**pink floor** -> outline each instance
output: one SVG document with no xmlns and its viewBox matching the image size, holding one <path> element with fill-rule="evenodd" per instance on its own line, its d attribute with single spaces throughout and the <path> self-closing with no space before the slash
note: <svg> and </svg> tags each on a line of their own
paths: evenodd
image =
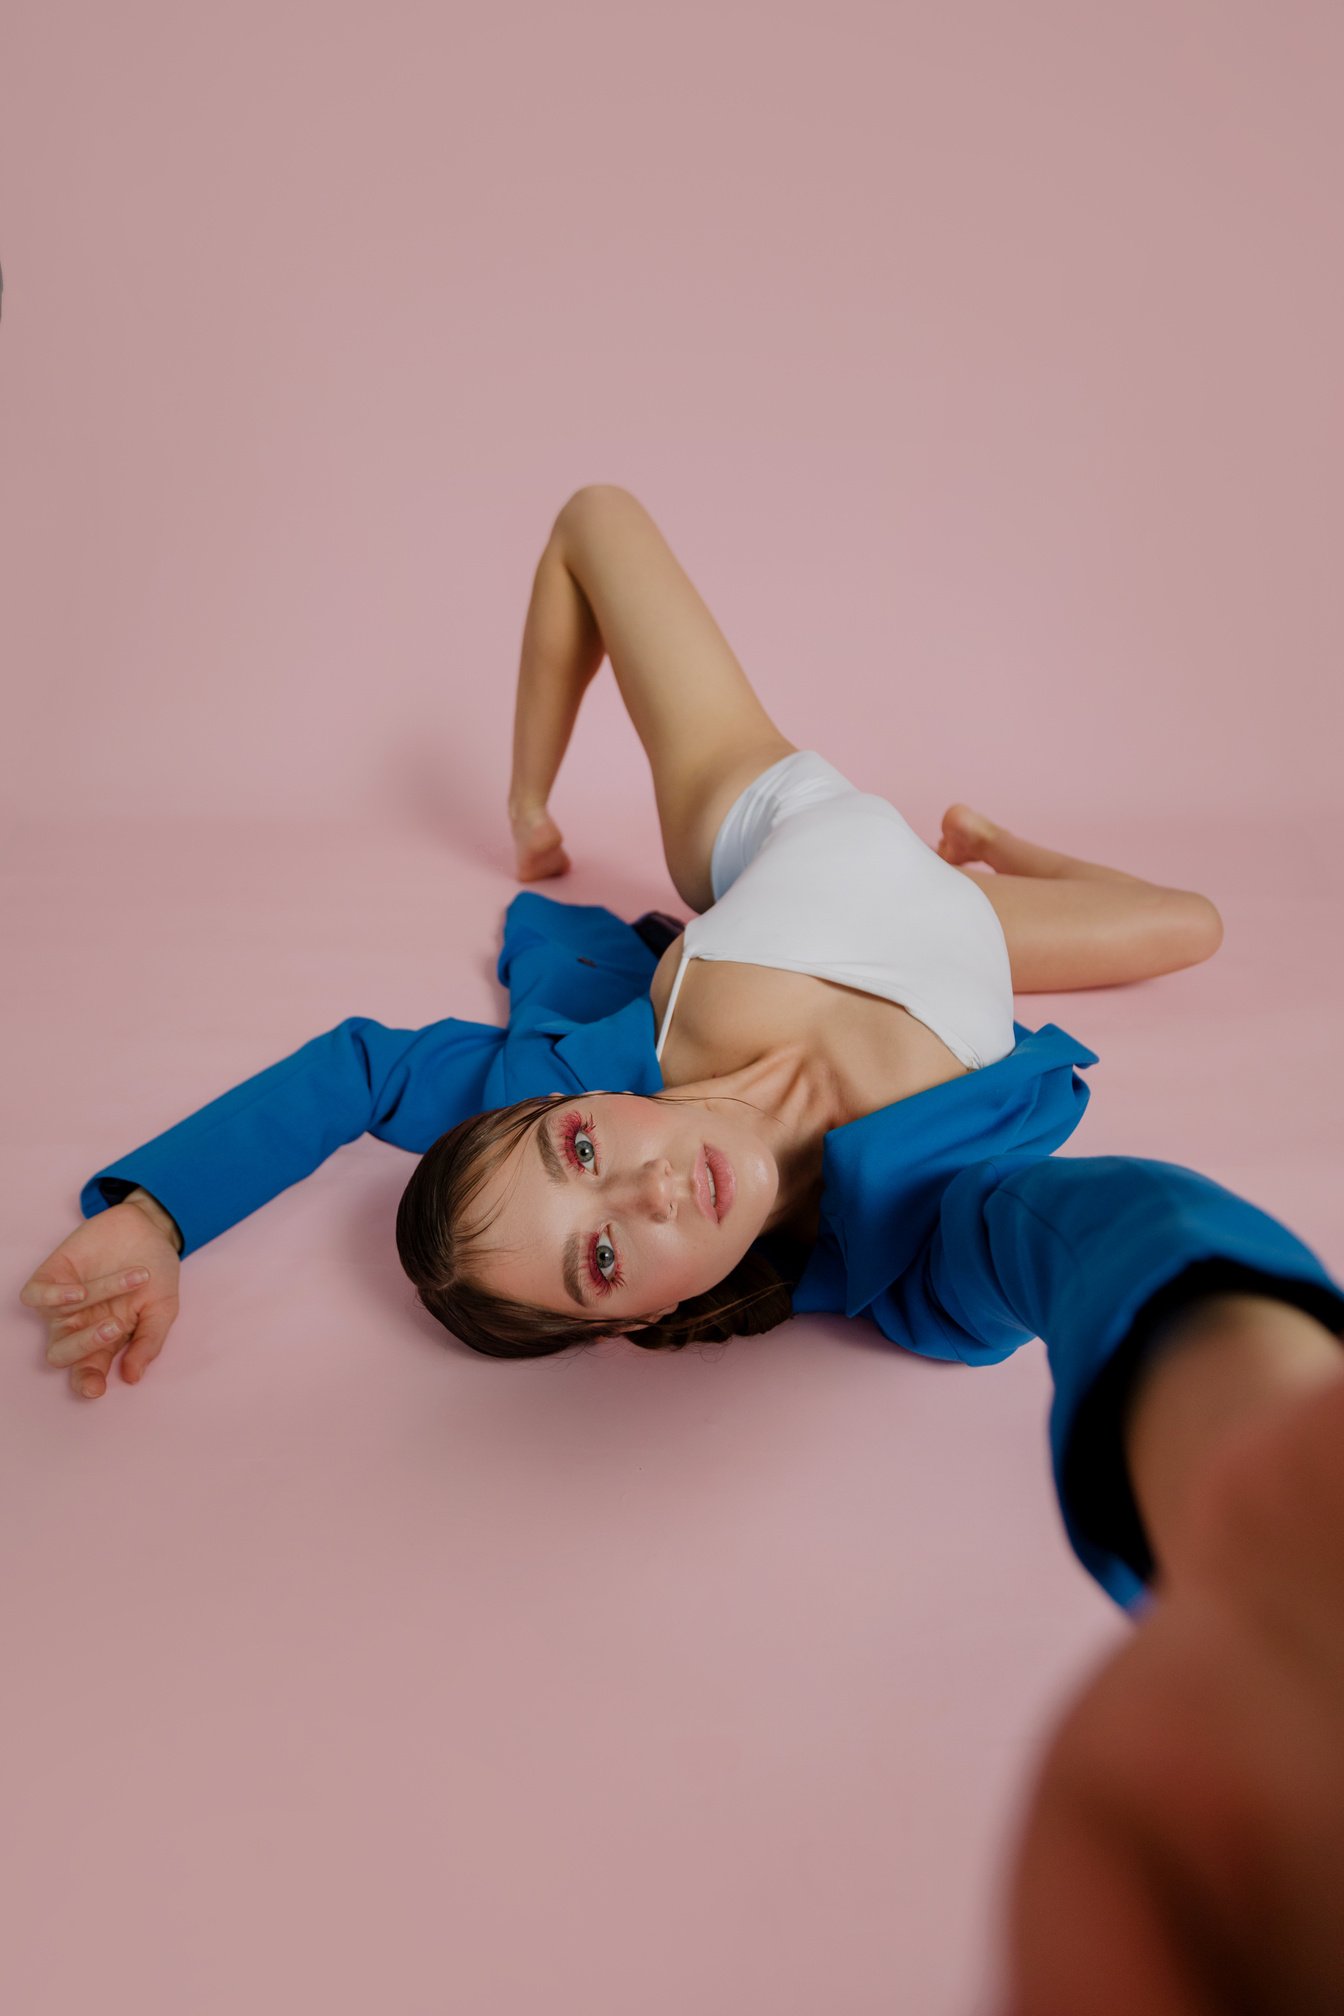
<svg viewBox="0 0 1344 2016">
<path fill-rule="evenodd" d="M 5 0 L 0 56 L 0 896 L 4 1279 L 0 1407 L 0 2010 L 22 2016 L 993 2016 L 1004 1862 L 1040 1743 L 1087 1674 L 1132 1628 L 1073 1560 L 1050 1485 L 1043 1347 L 981 1371 L 923 1361 L 838 1318 L 667 1357 L 628 1345 L 511 1366 L 456 1348 L 413 1301 L 392 1237 L 410 1157 L 368 1137 L 184 1262 L 182 1315 L 143 1384 L 79 1401 L 18 1290 L 74 1222 L 94 1171 L 351 1014 L 403 1027 L 504 1013 L 493 972 L 513 880 L 505 814 L 514 686 L 532 574 L 558 510 L 579 486 L 619 482 L 645 501 L 784 734 L 893 800 L 926 840 L 960 798 L 1034 840 L 1213 897 L 1227 934 L 1210 964 L 1130 989 L 1019 999 L 1020 1021 L 1058 1021 L 1100 1054 L 1072 1154 L 1133 1153 L 1196 1167 L 1281 1217 L 1344 1277 L 1344 883 L 1338 823 L 1344 720 L 1344 300 L 1337 250 L 1344 11 L 1312 3 L 930 4 L 465 6 Z M 608 669 L 592 685 L 552 801 L 576 866 L 556 898 L 683 913 L 664 868 L 647 766 Z"/>
<path fill-rule="evenodd" d="M 511 883 L 497 833 L 471 852 L 441 824 L 89 823 L 72 818 L 10 826 L 2 920 L 10 961 L 3 1425 L 7 1972 L 13 2009 L 60 2012 L 90 2005 L 223 2016 L 247 2005 L 269 2009 L 631 2012 L 989 2009 L 1005 1848 L 1036 1744 L 1088 1668 L 1131 1628 L 1074 1564 L 1057 1519 L 1046 1459 L 1047 1370 L 1039 1342 L 985 1371 L 921 1362 L 843 1319 L 800 1320 L 764 1337 L 665 1357 L 625 1344 L 513 1367 L 455 1348 L 413 1304 L 391 1238 L 409 1157 L 367 1137 L 183 1264 L 183 1313 L 142 1386 L 81 1402 L 43 1361 L 39 1325 L 13 1296 L 76 1215 L 78 1186 L 94 1169 L 351 1012 L 400 1026 L 504 1012 L 490 968 Z M 1277 1213 L 1343 1272 L 1340 865 L 1316 827 L 1246 830 L 1174 821 L 1080 826 L 1052 838 L 1215 895 L 1227 939 L 1209 965 L 1130 989 L 1018 999 L 1019 1020 L 1057 1020 L 1099 1050 L 1073 1152 L 1155 1155 L 1202 1169 Z M 557 896 L 634 911 L 676 900 L 632 799 L 632 868 L 604 870 L 596 820 Z"/>
</svg>

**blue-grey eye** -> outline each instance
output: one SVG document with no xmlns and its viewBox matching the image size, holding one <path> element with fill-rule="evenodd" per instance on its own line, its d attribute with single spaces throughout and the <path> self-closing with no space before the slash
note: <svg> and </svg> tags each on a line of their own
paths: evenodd
<svg viewBox="0 0 1344 2016">
<path fill-rule="evenodd" d="M 592 1162 L 584 1157 L 578 1145 L 581 1141 L 587 1146 L 590 1159 L 595 1157 L 595 1151 L 592 1141 L 585 1131 L 577 1128 L 571 1142 L 575 1153 L 585 1166 L 592 1166 Z"/>
<path fill-rule="evenodd" d="M 608 1241 L 599 1238 L 595 1251 L 595 1256 L 599 1271 L 606 1277 L 608 1268 L 614 1270 L 616 1263 L 616 1257 L 614 1249 Z"/>
</svg>

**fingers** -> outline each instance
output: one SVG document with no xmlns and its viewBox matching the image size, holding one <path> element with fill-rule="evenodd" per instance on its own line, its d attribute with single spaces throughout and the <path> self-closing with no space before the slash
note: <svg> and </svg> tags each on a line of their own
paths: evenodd
<svg viewBox="0 0 1344 2016">
<path fill-rule="evenodd" d="M 121 1368 L 122 1378 L 128 1383 L 138 1383 L 147 1367 L 161 1352 L 171 1321 L 156 1317 L 149 1317 L 141 1320 L 122 1360 Z"/>
<path fill-rule="evenodd" d="M 115 1354 L 116 1345 L 96 1353 L 87 1362 L 76 1367 L 71 1378 L 72 1389 L 79 1397 L 86 1398 L 100 1397 L 106 1390 L 106 1381 L 112 1358 Z"/>
<path fill-rule="evenodd" d="M 118 1314 L 109 1302 L 101 1302 L 89 1307 L 80 1307 L 72 1314 L 49 1314 L 46 1319 L 47 1329 L 47 1346 L 60 1342 L 80 1331 L 91 1331 L 104 1321 Z"/>
<path fill-rule="evenodd" d="M 100 1346 L 109 1347 L 105 1353 L 108 1364 L 117 1348 L 126 1341 L 126 1326 L 117 1317 L 108 1317 L 97 1324 L 83 1326 L 48 1343 L 46 1354 L 47 1360 L 54 1368 L 63 1369 L 100 1354 Z"/>
<path fill-rule="evenodd" d="M 26 1306 L 46 1310 L 89 1303 L 142 1284 L 151 1278 L 148 1268 L 140 1267 L 95 1278 L 86 1283 L 76 1284 L 46 1281 L 34 1276 L 24 1285 L 19 1298 Z"/>
<path fill-rule="evenodd" d="M 125 1341 L 124 1335 L 114 1341 L 103 1344 L 85 1345 L 83 1357 L 71 1367 L 71 1389 L 79 1397 L 98 1397 L 105 1392 L 107 1378 L 112 1360 Z M 49 1347 L 48 1358 L 55 1365 L 57 1361 L 52 1359 Z M 67 1361 L 61 1361 L 61 1370 Z"/>
<path fill-rule="evenodd" d="M 101 1321 L 73 1328 L 62 1336 L 53 1336 L 46 1353 L 48 1362 L 58 1369 L 71 1368 L 71 1389 L 82 1398 L 100 1397 L 105 1391 L 113 1359 L 124 1349 L 120 1372 L 125 1383 L 138 1384 L 149 1364 L 159 1355 L 177 1310 L 151 1312 L 137 1319 L 134 1310 L 124 1319 L 103 1311 Z"/>
</svg>

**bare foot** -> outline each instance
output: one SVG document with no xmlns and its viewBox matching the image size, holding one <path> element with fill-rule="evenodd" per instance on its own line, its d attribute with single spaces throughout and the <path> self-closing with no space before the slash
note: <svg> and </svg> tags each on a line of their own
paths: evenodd
<svg viewBox="0 0 1344 2016">
<path fill-rule="evenodd" d="M 965 804 L 957 803 L 948 808 L 943 817 L 943 834 L 937 848 L 939 856 L 955 866 L 970 862 L 988 861 L 999 830 L 994 823 Z"/>
<path fill-rule="evenodd" d="M 520 815 L 511 820 L 517 858 L 517 878 L 524 882 L 555 877 L 570 871 L 572 864 L 563 845 L 560 830 L 547 808 L 539 808 L 529 813 Z"/>
</svg>

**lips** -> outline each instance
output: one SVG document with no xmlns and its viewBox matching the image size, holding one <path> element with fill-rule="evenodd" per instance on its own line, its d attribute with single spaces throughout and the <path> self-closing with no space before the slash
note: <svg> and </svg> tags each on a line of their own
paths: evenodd
<svg viewBox="0 0 1344 2016">
<path fill-rule="evenodd" d="M 704 1216 L 712 1223 L 718 1224 L 718 1217 L 711 1198 L 707 1158 L 708 1151 L 702 1147 L 701 1153 L 696 1162 L 693 1181 L 697 1205 Z"/>
<path fill-rule="evenodd" d="M 731 1208 L 735 1194 L 735 1176 L 731 1164 L 720 1151 L 706 1146 L 704 1152 L 708 1167 L 712 1171 L 714 1191 L 714 1214 L 717 1222 L 722 1222 Z"/>
</svg>

